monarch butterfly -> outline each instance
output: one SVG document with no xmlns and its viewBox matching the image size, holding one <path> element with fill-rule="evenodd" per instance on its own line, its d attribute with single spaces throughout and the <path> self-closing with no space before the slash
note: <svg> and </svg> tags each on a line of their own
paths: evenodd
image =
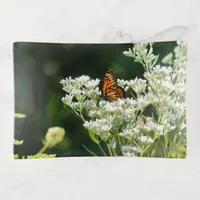
<svg viewBox="0 0 200 200">
<path fill-rule="evenodd" d="M 105 75 L 105 76 L 101 83 L 100 88 L 102 95 L 100 96 L 102 96 L 104 100 L 111 101 L 116 100 L 120 98 L 125 98 L 126 95 L 124 89 L 122 87 L 118 86 L 116 78 L 114 77 L 114 73 L 112 71 L 108 71 Z"/>
</svg>

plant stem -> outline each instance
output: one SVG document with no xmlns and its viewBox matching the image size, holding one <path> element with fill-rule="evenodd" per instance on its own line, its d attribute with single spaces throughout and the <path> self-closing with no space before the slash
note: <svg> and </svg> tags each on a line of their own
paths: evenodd
<svg viewBox="0 0 200 200">
<path fill-rule="evenodd" d="M 49 145 L 47 144 L 46 143 L 38 153 L 38 154 L 42 154 L 45 150 L 46 152 L 46 148 L 47 149 Z"/>
<path fill-rule="evenodd" d="M 104 155 L 104 156 L 108 156 L 106 154 L 99 143 L 98 142 L 98 146 Z"/>
<path fill-rule="evenodd" d="M 142 157 L 145 152 L 149 147 L 151 145 L 147 145 L 140 153 L 140 157 Z"/>
<path fill-rule="evenodd" d="M 117 154 L 115 150 L 116 149 L 112 147 L 111 143 L 108 144 L 112 152 L 113 157 L 114 156 L 117 156 Z"/>
<path fill-rule="evenodd" d="M 151 155 L 151 157 L 155 157 L 156 155 L 156 153 L 158 141 L 156 141 L 155 147 L 152 152 Z"/>
<path fill-rule="evenodd" d="M 169 149 L 168 146 L 169 145 L 168 134 L 165 134 L 164 138 L 165 136 L 165 150 L 166 152 L 165 155 L 166 153 L 165 157 L 168 158 Z"/>
<path fill-rule="evenodd" d="M 106 143 L 109 151 L 110 156 L 112 156 L 112 152 L 108 143 Z"/>
<path fill-rule="evenodd" d="M 114 156 L 117 156 L 117 154 L 115 150 L 115 148 L 111 148 L 113 152 Z"/>
</svg>

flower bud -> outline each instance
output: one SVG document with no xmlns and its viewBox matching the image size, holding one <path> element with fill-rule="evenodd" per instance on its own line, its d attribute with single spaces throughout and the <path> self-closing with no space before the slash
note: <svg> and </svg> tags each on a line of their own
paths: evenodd
<svg viewBox="0 0 200 200">
<path fill-rule="evenodd" d="M 44 143 L 50 148 L 54 147 L 56 145 L 61 142 L 64 138 L 65 134 L 65 132 L 64 128 L 58 127 L 52 127 L 50 128 L 49 128 L 46 134 Z"/>
<path fill-rule="evenodd" d="M 16 118 L 25 118 L 27 116 L 25 114 L 19 113 L 15 113 L 14 116 Z"/>
</svg>

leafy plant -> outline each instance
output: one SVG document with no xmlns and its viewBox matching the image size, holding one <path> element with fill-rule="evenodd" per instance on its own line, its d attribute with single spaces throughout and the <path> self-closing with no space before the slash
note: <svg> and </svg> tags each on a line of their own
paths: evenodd
<svg viewBox="0 0 200 200">
<path fill-rule="evenodd" d="M 59 143 L 64 139 L 65 131 L 63 128 L 59 127 L 53 127 L 49 128 L 45 136 L 45 138 L 43 141 L 43 146 L 42 148 L 37 154 L 33 155 L 22 156 L 21 159 L 28 159 L 45 158 L 52 158 L 56 157 L 56 154 L 45 154 L 44 152 L 49 148 L 51 148 L 55 146 Z M 24 118 L 25 116 L 25 114 L 19 113 L 15 113 L 14 117 L 17 118 Z M 19 141 L 19 140 L 14 139 L 14 145 L 21 145 L 25 142 L 23 140 Z M 14 159 L 20 159 L 20 157 L 18 154 L 14 154 Z"/>
<path fill-rule="evenodd" d="M 185 101 L 186 71 L 186 56 L 187 50 L 185 42 L 178 42 L 173 52 L 172 52 L 162 59 L 162 65 L 157 63 L 160 55 L 153 55 L 153 43 L 145 44 L 134 44 L 133 48 L 122 53 L 126 56 L 130 57 L 141 64 L 145 70 L 143 79 L 136 77 L 135 79 L 127 80 L 118 79 L 119 86 L 123 87 L 129 95 L 126 99 L 120 99 L 111 102 L 100 99 L 99 79 L 91 79 L 88 75 L 83 75 L 74 79 L 70 77 L 60 81 L 66 94 L 62 101 L 66 108 L 73 112 L 77 116 L 82 119 L 83 125 L 88 131 L 91 140 L 97 144 L 105 156 L 106 154 L 101 145 L 102 141 L 106 144 L 110 156 L 129 156 L 152 157 L 181 158 L 186 158 L 186 116 L 185 112 L 186 108 Z M 96 154 L 84 146 L 92 155 Z"/>
</svg>

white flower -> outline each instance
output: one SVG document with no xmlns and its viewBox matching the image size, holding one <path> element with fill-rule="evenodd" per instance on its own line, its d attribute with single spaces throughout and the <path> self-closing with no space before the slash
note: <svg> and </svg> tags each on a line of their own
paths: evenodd
<svg viewBox="0 0 200 200">
<path fill-rule="evenodd" d="M 149 137 L 142 135 L 138 138 L 141 142 L 148 143 L 149 143 L 149 144 L 154 142 L 154 140 Z"/>
<path fill-rule="evenodd" d="M 173 61 L 170 53 L 166 58 L 170 66 L 164 66 L 157 64 L 158 56 L 153 54 L 152 43 L 147 51 L 147 44 L 134 44 L 133 49 L 129 49 L 129 51 L 123 53 L 127 56 L 133 57 L 135 61 L 141 63 L 145 69 L 144 75 L 145 79 L 137 78 L 129 80 L 118 79 L 117 81 L 119 86 L 123 87 L 128 94 L 130 89 L 134 90 L 137 94 L 136 97 L 128 97 L 109 102 L 100 98 L 99 79 L 92 79 L 88 76 L 83 75 L 74 79 L 69 77 L 59 82 L 63 85 L 63 89 L 66 93 L 66 96 L 62 98 L 63 103 L 75 111 L 84 121 L 84 127 L 100 137 L 105 141 L 109 139 L 111 147 L 116 148 L 118 144 L 117 140 L 123 140 L 121 151 L 124 156 L 137 156 L 145 146 L 154 143 L 154 136 L 158 137 L 169 132 L 178 130 L 178 134 L 185 135 L 185 113 L 186 107 L 185 103 L 186 63 L 186 46 L 183 42 L 178 42 L 178 46 L 175 50 L 175 58 Z M 141 114 L 150 108 L 150 116 L 147 116 L 145 120 L 142 119 Z M 87 120 L 84 119 L 83 110 L 87 112 Z M 141 147 L 135 144 L 140 140 Z"/>
<path fill-rule="evenodd" d="M 132 157 L 136 156 L 137 153 L 140 153 L 141 150 L 140 147 L 138 147 L 130 145 L 123 145 L 121 148 L 121 149 L 123 156 L 132 156 L 130 157 L 134 156 Z"/>
<path fill-rule="evenodd" d="M 138 109 L 142 109 L 142 110 L 148 106 L 151 102 L 149 100 L 149 95 L 142 95 L 138 97 L 136 101 L 137 101 L 137 107 Z"/>
<path fill-rule="evenodd" d="M 82 76 L 75 78 L 75 80 L 76 84 L 80 86 L 80 87 L 86 84 L 87 84 L 90 79 L 90 77 L 86 75 L 82 75 Z"/>
<path fill-rule="evenodd" d="M 71 106 L 72 105 L 72 101 L 74 97 L 74 94 L 66 94 L 65 97 L 62 98 L 62 102 L 66 105 Z"/>
<path fill-rule="evenodd" d="M 87 121 L 84 122 L 83 126 L 88 129 L 93 131 L 96 134 L 100 136 L 105 139 L 106 139 L 110 136 L 111 132 L 112 124 L 112 116 L 107 116 L 107 118 L 93 120 Z"/>
<path fill-rule="evenodd" d="M 45 140 L 43 141 L 45 145 L 46 145 L 50 148 L 54 147 L 56 145 L 61 142 L 64 138 L 65 134 L 65 132 L 64 128 L 58 127 L 52 127 L 48 129 L 47 134 L 46 132 Z"/>
<path fill-rule="evenodd" d="M 134 80 L 126 81 L 126 84 L 135 91 L 138 95 L 144 92 L 145 92 L 146 86 L 147 86 L 146 84 L 146 80 L 138 78 L 137 76 Z"/>
<path fill-rule="evenodd" d="M 128 139 L 132 139 L 134 135 L 138 134 L 140 131 L 140 130 L 134 127 L 130 127 L 129 125 L 129 128 L 126 128 L 122 130 L 123 131 L 119 133 L 119 135 L 124 137 Z"/>
<path fill-rule="evenodd" d="M 126 85 L 126 81 L 122 79 L 117 79 L 117 82 L 119 86 L 124 87 Z"/>
<path fill-rule="evenodd" d="M 162 59 L 162 63 L 167 64 L 171 64 L 169 65 L 173 64 L 173 53 L 172 52 L 168 54 Z"/>
</svg>

